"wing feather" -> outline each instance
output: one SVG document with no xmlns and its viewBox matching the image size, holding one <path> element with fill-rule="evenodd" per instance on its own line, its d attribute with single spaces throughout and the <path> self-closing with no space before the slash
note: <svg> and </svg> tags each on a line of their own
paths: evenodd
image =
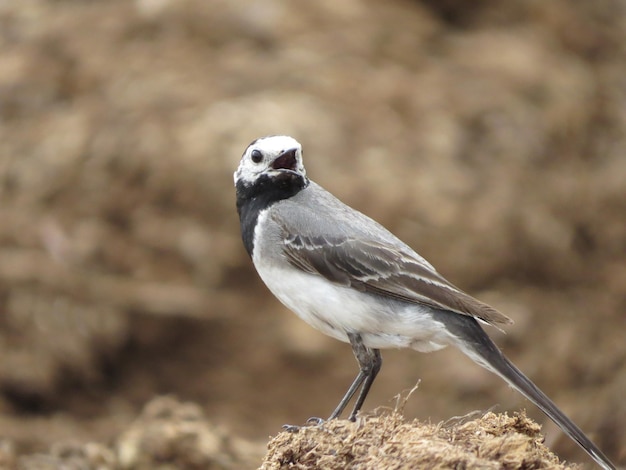
<svg viewBox="0 0 626 470">
<path fill-rule="evenodd" d="M 296 235 L 284 233 L 284 253 L 290 263 L 306 272 L 323 276 L 332 282 L 366 292 L 439 309 L 449 310 L 457 313 L 474 317 L 493 325 L 513 323 L 510 319 L 495 309 L 475 299 L 450 283 L 411 251 L 377 241 L 360 239 L 341 236 L 333 237 Z"/>
</svg>

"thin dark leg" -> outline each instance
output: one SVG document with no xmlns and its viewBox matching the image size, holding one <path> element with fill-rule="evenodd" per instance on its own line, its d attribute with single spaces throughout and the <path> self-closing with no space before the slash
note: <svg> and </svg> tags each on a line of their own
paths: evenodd
<svg viewBox="0 0 626 470">
<path fill-rule="evenodd" d="M 359 373 L 338 405 L 329 418 L 330 419 L 337 418 L 343 411 L 358 389 L 361 388 L 361 390 L 349 419 L 353 421 L 364 402 L 373 382 L 381 367 L 382 363 L 382 358 L 378 349 L 372 349 L 365 346 L 360 335 L 355 333 L 348 333 L 348 337 L 350 341 L 354 354 L 359 364 L 360 369 Z"/>
<path fill-rule="evenodd" d="M 359 389 L 366 378 L 366 376 L 363 370 L 361 370 L 342 399 L 336 408 L 330 416 L 329 420 L 337 418 L 343 411 L 347 405 L 358 389 Z"/>
<path fill-rule="evenodd" d="M 377 375 L 382 365 L 382 358 L 379 349 L 367 349 L 369 356 L 368 360 L 371 361 L 368 363 L 369 371 L 369 375 L 367 375 L 357 399 L 352 412 L 349 417 L 349 421 L 355 421 L 357 413 L 361 408 Z"/>
</svg>

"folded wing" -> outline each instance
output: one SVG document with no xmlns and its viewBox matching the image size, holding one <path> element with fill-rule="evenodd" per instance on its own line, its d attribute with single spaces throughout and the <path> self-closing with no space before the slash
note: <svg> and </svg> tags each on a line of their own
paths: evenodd
<svg viewBox="0 0 626 470">
<path fill-rule="evenodd" d="M 479 301 L 457 288 L 410 251 L 376 241 L 343 237 L 306 236 L 284 233 L 284 253 L 290 263 L 304 271 L 322 276 L 335 283 L 362 291 L 411 303 L 419 304 L 433 308 L 447 310 L 474 317 L 494 326 L 513 323 L 510 319 L 495 309 Z"/>
</svg>

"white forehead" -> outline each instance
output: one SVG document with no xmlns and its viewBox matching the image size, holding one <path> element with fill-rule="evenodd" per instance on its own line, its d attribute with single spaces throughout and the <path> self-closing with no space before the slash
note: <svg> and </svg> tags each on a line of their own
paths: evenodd
<svg viewBox="0 0 626 470">
<path fill-rule="evenodd" d="M 292 137 L 281 135 L 276 136 L 271 136 L 260 138 L 255 141 L 248 147 L 247 152 L 257 149 L 266 154 L 270 154 L 270 155 L 279 153 L 285 150 L 296 148 L 301 149 L 301 144 Z"/>
</svg>

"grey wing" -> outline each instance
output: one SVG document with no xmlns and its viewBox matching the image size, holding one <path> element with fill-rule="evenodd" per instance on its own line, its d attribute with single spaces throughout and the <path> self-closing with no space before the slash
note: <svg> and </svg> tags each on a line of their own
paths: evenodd
<svg viewBox="0 0 626 470">
<path fill-rule="evenodd" d="M 475 299 L 454 286 L 428 265 L 419 257 L 396 246 L 375 240 L 358 239 L 347 236 L 307 236 L 285 233 L 283 252 L 291 264 L 309 273 L 320 275 L 337 284 L 348 286 L 363 292 L 371 293 L 407 302 L 450 311 L 474 317 L 492 325 L 513 323 L 510 319 L 495 309 Z"/>
</svg>

